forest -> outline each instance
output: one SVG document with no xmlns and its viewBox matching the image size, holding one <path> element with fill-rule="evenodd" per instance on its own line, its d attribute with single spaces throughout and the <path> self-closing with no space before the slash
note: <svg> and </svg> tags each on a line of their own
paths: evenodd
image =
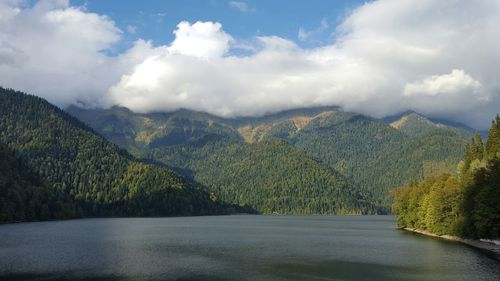
<svg viewBox="0 0 500 281">
<path fill-rule="evenodd" d="M 40 98 L 9 89 L 0 89 L 0 221 L 19 221 L 68 218 L 87 216 L 155 216 L 219 214 L 234 211 L 239 206 L 229 206 L 218 200 L 202 187 L 194 187 L 183 178 L 168 168 L 140 161 L 96 133 L 80 121 Z"/>
<path fill-rule="evenodd" d="M 428 177 L 419 182 L 415 181 L 404 187 L 393 189 L 394 202 L 392 208 L 397 217 L 398 226 L 404 228 L 416 228 L 424 230 L 440 235 L 445 234 L 478 239 L 479 238 L 496 239 L 500 238 L 500 118 L 497 114 L 490 127 L 485 144 L 480 135 L 476 134 L 466 146 L 463 160 L 458 164 L 458 171 L 457 175 L 444 174 Z"/>
<path fill-rule="evenodd" d="M 108 110 L 70 109 L 71 115 L 40 98 L 8 89 L 0 89 L 0 146 L 1 160 L 0 183 L 1 221 L 15 221 L 97 216 L 157 216 L 222 214 L 236 212 L 275 214 L 374 214 L 387 213 L 389 202 L 388 189 L 408 180 L 419 180 L 438 171 L 448 171 L 459 162 L 468 134 L 465 130 L 435 124 L 417 114 L 404 115 L 404 124 L 396 127 L 381 120 L 332 108 L 321 108 L 297 110 L 256 118 L 223 119 L 204 113 L 185 110 L 169 113 L 136 114 L 124 108 L 115 107 Z M 92 126 L 91 128 L 73 116 L 77 116 Z"/>
<path fill-rule="evenodd" d="M 116 106 L 108 109 L 86 109 L 70 106 L 67 111 L 87 124 L 111 141 L 138 157 L 161 162 L 193 181 L 204 185 L 219 198 L 233 204 L 247 204 L 253 206 L 261 213 L 301 214 L 320 213 L 357 213 L 382 214 L 390 212 L 391 199 L 388 190 L 402 185 L 411 180 L 420 180 L 435 173 L 452 172 L 462 157 L 465 145 L 472 134 L 463 129 L 435 123 L 417 113 L 409 112 L 395 118 L 389 122 L 355 113 L 345 112 L 336 107 L 302 108 L 256 117 L 222 118 L 210 114 L 183 109 L 171 112 L 145 113 L 136 113 L 125 108 Z M 398 120 L 397 126 L 391 123 Z"/>
<path fill-rule="evenodd" d="M 380 211 L 371 201 L 370 197 L 349 185 L 345 177 L 315 159 L 302 150 L 298 149 L 282 140 L 276 139 L 249 145 L 245 145 L 237 142 L 216 145 L 207 145 L 196 148 L 191 151 L 181 150 L 177 147 L 156 149 L 152 151 L 152 157 L 161 161 L 168 162 L 170 157 L 175 154 L 175 159 L 181 158 L 182 153 L 189 155 L 185 160 L 177 162 L 177 167 L 185 167 L 184 173 L 193 173 L 190 169 L 194 170 L 194 180 L 205 183 L 210 190 L 224 201 L 240 205 L 250 205 L 260 212 L 268 214 L 372 214 Z"/>
</svg>

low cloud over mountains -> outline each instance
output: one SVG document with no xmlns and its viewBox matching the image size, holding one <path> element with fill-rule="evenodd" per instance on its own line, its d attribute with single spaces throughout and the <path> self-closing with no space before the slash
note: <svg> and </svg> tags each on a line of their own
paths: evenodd
<svg viewBox="0 0 500 281">
<path fill-rule="evenodd" d="M 500 5 L 499 1 L 449 1 L 427 0 L 417 1 L 381 0 L 368 3 L 354 10 L 337 26 L 332 44 L 305 50 L 289 39 L 271 35 L 261 36 L 242 42 L 225 32 L 220 22 L 180 22 L 174 31 L 175 39 L 164 45 L 156 45 L 146 40 L 139 40 L 129 49 L 118 55 L 110 55 L 110 51 L 121 39 L 123 33 L 109 16 L 92 13 L 81 7 L 71 6 L 68 1 L 54 0 L 42 0 L 29 7 L 18 0 L 0 0 L 0 84 L 37 94 L 61 106 L 82 101 L 91 106 L 123 105 L 140 112 L 174 110 L 182 107 L 227 116 L 258 115 L 298 107 L 324 105 L 339 105 L 346 109 L 380 117 L 411 109 L 434 117 L 451 119 L 478 128 L 488 127 L 490 118 L 500 109 L 500 82 L 497 69 L 500 64 L 500 31 L 498 24 Z M 237 54 L 240 47 L 251 52 L 245 55 Z"/>
</svg>

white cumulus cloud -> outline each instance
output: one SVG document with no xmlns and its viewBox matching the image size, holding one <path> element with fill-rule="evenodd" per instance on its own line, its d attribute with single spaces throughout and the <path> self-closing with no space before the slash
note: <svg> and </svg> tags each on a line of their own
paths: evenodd
<svg viewBox="0 0 500 281">
<path fill-rule="evenodd" d="M 222 27 L 220 23 L 206 22 L 197 22 L 191 25 L 189 22 L 183 21 L 177 25 L 177 29 L 174 31 L 175 39 L 168 48 L 169 52 L 174 53 L 192 56 L 203 59 L 208 59 L 220 57 L 226 53 L 229 49 L 229 43 L 233 40 L 231 36 L 221 31 Z"/>
<path fill-rule="evenodd" d="M 490 97 L 487 92 L 482 91 L 482 86 L 480 82 L 474 79 L 462 70 L 454 69 L 450 74 L 434 75 L 421 80 L 406 84 L 404 90 L 403 94 L 412 106 L 418 108 L 422 108 L 428 111 L 437 111 L 441 114 L 452 114 L 455 112 L 472 111 L 477 110 L 487 105 L 490 100 Z"/>
<path fill-rule="evenodd" d="M 102 53 L 120 39 L 121 32 L 108 17 L 86 12 L 82 9 L 69 6 L 68 1 L 44 0 L 29 8 L 22 8 L 20 1 L 11 1 L 3 2 L 0 6 L 0 15 L 9 15 L 0 21 L 0 85 L 26 91 L 45 97 L 50 101 L 64 106 L 77 101 L 82 101 L 92 104 L 96 104 L 112 83 L 120 78 L 120 73 L 116 70 L 114 59 L 108 57 Z"/>
<path fill-rule="evenodd" d="M 450 74 L 438 75 L 434 75 L 421 81 L 410 83 L 405 86 L 404 95 L 408 97 L 417 97 L 421 96 L 434 97 L 441 95 L 446 96 L 450 96 L 461 95 L 462 93 L 475 95 L 479 90 L 481 86 L 481 83 L 475 80 L 462 70 L 454 69 Z"/>
<path fill-rule="evenodd" d="M 64 1 L 44 0 L 29 8 L 24 8 L 15 0 L 0 3 L 0 84 L 38 94 L 62 106 L 79 100 L 103 106 L 119 104 L 141 112 L 174 110 L 180 108 L 194 109 L 225 116 L 259 115 L 291 108 L 324 105 L 339 105 L 345 109 L 380 117 L 411 109 L 437 118 L 446 118 L 480 128 L 485 128 L 500 106 L 500 82 L 497 69 L 500 64 L 500 30 L 497 25 L 500 14 L 500 1 L 380 0 L 364 4 L 349 14 L 335 30 L 335 42 L 315 48 L 302 48 L 289 39 L 271 35 L 240 41 L 225 32 L 222 25 L 216 22 L 181 22 L 174 31 L 175 37 L 172 42 L 157 46 L 146 40 L 138 40 L 131 49 L 118 56 L 111 57 L 104 53 L 120 40 L 121 32 L 110 18 L 73 7 Z M 232 50 L 243 46 L 251 53 L 244 55 L 234 55 Z M 310 31 L 303 30 L 301 37 L 305 40 L 311 38 Z"/>
</svg>

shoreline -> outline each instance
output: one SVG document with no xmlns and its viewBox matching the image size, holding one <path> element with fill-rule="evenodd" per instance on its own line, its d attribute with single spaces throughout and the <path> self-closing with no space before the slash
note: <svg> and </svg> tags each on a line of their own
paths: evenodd
<svg viewBox="0 0 500 281">
<path fill-rule="evenodd" d="M 218 214 L 196 215 L 183 215 L 161 216 L 98 216 L 78 217 L 58 219 L 35 220 L 17 221 L 0 221 L 0 225 L 27 223 L 50 222 L 69 221 L 73 220 L 96 219 L 109 219 L 132 218 L 173 218 L 196 217 L 207 217 L 230 216 L 256 216 L 279 217 L 289 216 L 298 217 L 318 217 L 341 216 L 366 217 L 375 216 L 395 216 L 392 214 L 366 214 L 368 215 L 360 214 L 272 214 L 250 213 L 229 213 L 225 214 Z"/>
<path fill-rule="evenodd" d="M 407 228 L 401 228 L 406 231 L 407 231 L 421 235 L 438 238 L 450 241 L 458 242 L 464 244 L 468 246 L 476 249 L 484 253 L 489 257 L 494 259 L 500 262 L 500 245 L 494 244 L 494 243 L 477 240 L 461 238 L 456 236 L 448 235 L 438 235 L 421 229 Z"/>
</svg>

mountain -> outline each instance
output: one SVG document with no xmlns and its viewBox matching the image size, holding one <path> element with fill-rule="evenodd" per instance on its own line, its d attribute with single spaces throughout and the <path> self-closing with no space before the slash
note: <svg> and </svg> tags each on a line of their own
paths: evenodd
<svg viewBox="0 0 500 281">
<path fill-rule="evenodd" d="M 263 213 L 286 214 L 365 214 L 380 211 L 368 199 L 365 195 L 350 186 L 345 178 L 339 173 L 318 161 L 305 152 L 281 140 L 271 140 L 252 144 L 234 142 L 230 144 L 222 142 L 209 144 L 198 147 L 188 145 L 154 149 L 150 155 L 154 158 L 165 163 L 171 163 L 183 168 L 185 173 L 193 176 L 194 180 L 205 184 L 223 200 L 229 202 L 240 205 L 248 204 Z"/>
<path fill-rule="evenodd" d="M 4 220 L 23 220 L 88 216 L 148 216 L 213 214 L 225 212 L 227 206 L 211 197 L 208 192 L 191 186 L 179 175 L 167 168 L 145 163 L 137 160 L 129 154 L 96 133 L 86 125 L 43 99 L 12 90 L 0 88 L 0 146 L 2 171 L 0 182 L 2 204 L 0 218 Z"/>
<path fill-rule="evenodd" d="M 395 128 L 380 120 L 353 113 L 334 111 L 336 112 L 324 112 L 314 118 L 303 128 L 294 132 L 289 130 L 286 139 L 292 144 L 309 152 L 312 156 L 338 171 L 348 178 L 354 186 L 368 194 L 373 194 L 372 201 L 383 206 L 387 206 L 388 202 L 387 194 L 390 189 L 429 174 L 445 171 L 453 172 L 463 152 L 465 143 L 469 136 L 466 132 L 454 128 L 442 127 L 418 131 L 405 129 L 409 127 Z"/>
<path fill-rule="evenodd" d="M 241 138 L 238 133 L 233 131 L 233 129 L 222 122 L 217 117 L 206 114 L 185 110 L 181 110 L 170 113 L 136 114 L 126 108 L 116 106 L 106 110 L 85 110 L 71 105 L 66 111 L 89 125 L 96 131 L 115 143 L 137 155 L 141 155 L 141 152 L 157 147 L 170 146 L 189 143 L 211 138 L 221 136 L 229 140 L 239 141 Z"/>
<path fill-rule="evenodd" d="M 410 135 L 417 136 L 424 135 L 437 128 L 445 126 L 438 123 L 435 123 L 423 116 L 413 112 L 406 114 L 397 120 L 390 123 L 390 126 L 399 130 L 400 131 Z"/>
<path fill-rule="evenodd" d="M 397 129 L 407 134 L 417 136 L 421 136 L 427 134 L 432 131 L 436 131 L 439 129 L 444 129 L 453 130 L 459 134 L 468 133 L 472 133 L 475 131 L 473 129 L 465 125 L 458 123 L 445 120 L 437 119 L 431 119 L 424 116 L 413 111 L 408 111 L 402 114 L 388 117 L 382 119 L 392 127 Z"/>
<path fill-rule="evenodd" d="M 85 109 L 71 107 L 66 110 L 109 139 L 137 156 L 161 161 L 186 176 L 207 186 L 220 197 L 232 203 L 252 203 L 251 198 L 258 197 L 261 190 L 252 187 L 259 186 L 267 188 L 273 182 L 273 192 L 282 196 L 288 187 L 279 176 L 285 171 L 298 175 L 292 184 L 304 195 L 311 190 L 322 190 L 321 185 L 308 185 L 299 179 L 307 178 L 307 173 L 302 173 L 298 166 L 288 165 L 297 161 L 314 161 L 318 170 L 325 171 L 344 182 L 346 187 L 341 188 L 355 194 L 363 204 L 362 211 L 386 212 L 390 206 L 389 190 L 413 180 L 444 171 L 454 172 L 463 154 L 465 144 L 471 135 L 468 131 L 455 127 L 434 123 L 423 116 L 415 114 L 403 115 L 389 124 L 383 120 L 343 111 L 336 107 L 325 107 L 291 110 L 259 117 L 223 118 L 200 112 L 182 110 L 166 113 L 140 114 L 121 107 L 113 107 L 109 109 Z M 263 161 L 272 162 L 271 157 L 259 159 L 259 155 L 279 155 L 281 165 L 255 165 Z M 301 204 L 290 207 L 296 212 L 310 213 Z M 257 175 L 249 182 L 239 180 L 247 174 Z M 260 211 L 269 212 L 274 210 L 263 204 Z M 215 154 L 218 158 L 215 162 L 210 160 Z M 290 151 L 285 154 L 275 152 L 283 150 Z"/>
</svg>

